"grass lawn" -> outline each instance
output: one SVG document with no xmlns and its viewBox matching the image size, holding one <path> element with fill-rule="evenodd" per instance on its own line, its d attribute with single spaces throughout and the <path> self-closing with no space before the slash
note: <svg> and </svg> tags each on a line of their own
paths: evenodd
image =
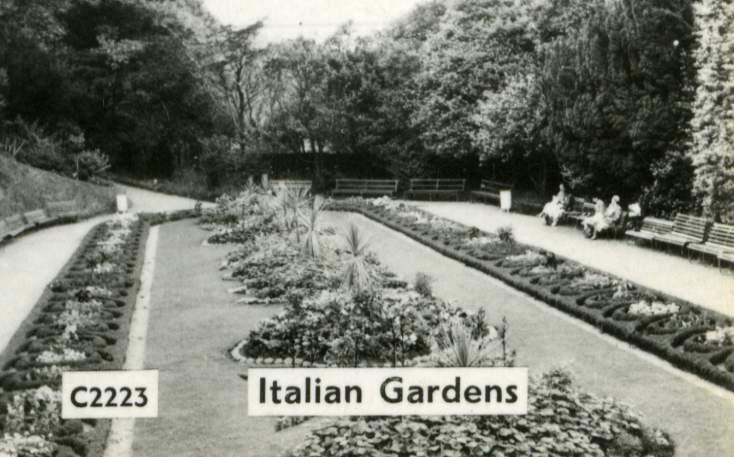
<svg viewBox="0 0 734 457">
<path fill-rule="evenodd" d="M 136 421 L 133 455 L 138 456 L 275 456 L 301 441 L 308 427 L 299 427 L 279 433 L 274 432 L 275 418 L 247 417 L 247 384 L 238 375 L 246 371 L 226 357 L 225 351 L 245 335 L 261 320 L 278 311 L 278 307 L 251 307 L 233 304 L 234 298 L 225 291 L 233 284 L 221 281 L 217 266 L 231 246 L 200 246 L 206 234 L 188 220 L 161 226 L 151 301 L 151 312 L 147 338 L 146 367 L 160 370 L 159 418 Z"/>
<path fill-rule="evenodd" d="M 216 455 L 221 456 L 274 456 L 299 443 L 310 426 L 305 424 L 283 432 L 274 433 L 275 418 L 247 418 L 246 383 L 237 376 L 245 370 L 225 357 L 225 350 L 255 327 L 258 321 L 278 311 L 276 307 L 251 307 L 233 304 L 234 298 L 225 292 L 232 283 L 222 282 L 217 266 L 231 246 L 200 246 L 206 235 L 190 220 L 162 226 L 151 300 L 152 309 L 147 342 L 146 367 L 161 369 L 160 418 L 137 421 L 133 451 L 136 456 Z M 403 278 L 412 280 L 416 272 L 424 272 L 435 278 L 434 293 L 469 310 L 487 305 L 489 318 L 494 324 L 506 315 L 510 325 L 510 346 L 518 351 L 518 365 L 529 367 L 533 375 L 560 364 L 573 372 L 582 388 L 600 396 L 612 396 L 646 415 L 645 423 L 668 431 L 677 444 L 677 457 L 730 455 L 734 432 L 734 395 L 705 388 L 680 377 L 632 351 L 621 349 L 618 343 L 582 328 L 575 322 L 484 275 L 468 268 L 361 216 L 327 213 L 327 222 L 342 232 L 350 222 L 356 222 L 364 233 L 371 237 L 371 247 L 386 266 Z"/>
</svg>

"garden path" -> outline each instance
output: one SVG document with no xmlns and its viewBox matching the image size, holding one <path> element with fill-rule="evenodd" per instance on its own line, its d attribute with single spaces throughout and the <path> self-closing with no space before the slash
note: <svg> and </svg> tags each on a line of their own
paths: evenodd
<svg viewBox="0 0 734 457">
<path fill-rule="evenodd" d="M 40 297 L 48 283 L 54 278 L 76 249 L 91 228 L 111 216 L 107 215 L 93 218 L 76 223 L 55 226 L 25 235 L 0 247 L 0 347 L 0 353 L 4 349 L 13 334 Z M 121 186 L 132 202 L 131 211 L 139 212 L 156 211 L 169 211 L 179 209 L 194 208 L 194 200 L 171 196 L 125 186 Z"/>
<path fill-rule="evenodd" d="M 706 265 L 658 250 L 637 246 L 630 240 L 585 239 L 581 231 L 569 226 L 550 227 L 545 225 L 540 218 L 521 214 L 502 212 L 497 206 L 465 202 L 410 202 L 434 214 L 471 226 L 490 231 L 505 226 L 512 226 L 516 240 L 548 250 L 590 266 L 717 311 L 734 317 L 734 274 L 729 270 L 720 271 L 714 266 Z"/>
<path fill-rule="evenodd" d="M 599 332 L 591 327 L 527 296 L 486 275 L 443 256 L 407 237 L 359 215 L 328 214 L 327 221 L 341 231 L 351 222 L 356 223 L 371 240 L 370 247 L 387 267 L 406 280 L 412 280 L 417 272 L 424 272 L 434 278 L 433 289 L 435 294 L 467 309 L 475 309 L 486 305 L 489 318 L 496 323 L 505 315 L 510 325 L 510 344 L 518 353 L 518 365 L 529 366 L 532 376 L 554 366 L 564 366 L 573 372 L 581 385 L 588 391 L 599 396 L 613 396 L 645 415 L 649 424 L 667 430 L 677 443 L 677 457 L 720 456 L 730 455 L 734 442 L 734 394 L 683 373 L 657 358 L 643 353 Z"/>
<path fill-rule="evenodd" d="M 308 427 L 302 426 L 274 434 L 275 418 L 247 417 L 247 383 L 238 376 L 247 370 L 227 357 L 226 351 L 264 319 L 281 310 L 276 306 L 246 306 L 234 304 L 233 296 L 226 292 L 229 283 L 222 282 L 218 265 L 232 247 L 219 245 L 201 246 L 207 234 L 198 228 L 192 220 L 161 225 L 151 298 L 151 305 L 146 345 L 146 368 L 159 370 L 159 418 L 136 420 L 132 453 L 135 457 L 236 456 L 278 456 L 286 449 L 302 441 Z"/>
</svg>

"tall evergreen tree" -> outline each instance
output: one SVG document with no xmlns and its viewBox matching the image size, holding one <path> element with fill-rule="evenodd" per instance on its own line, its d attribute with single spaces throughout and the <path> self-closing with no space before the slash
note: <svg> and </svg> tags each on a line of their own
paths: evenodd
<svg viewBox="0 0 734 457">
<path fill-rule="evenodd" d="M 691 123 L 693 134 L 692 145 L 690 153 L 695 167 L 695 177 L 694 186 L 706 214 L 729 221 L 734 220 L 734 0 L 701 0 L 695 7 L 697 29 L 698 47 L 695 53 L 698 85 L 694 105 L 694 116 Z"/>
</svg>

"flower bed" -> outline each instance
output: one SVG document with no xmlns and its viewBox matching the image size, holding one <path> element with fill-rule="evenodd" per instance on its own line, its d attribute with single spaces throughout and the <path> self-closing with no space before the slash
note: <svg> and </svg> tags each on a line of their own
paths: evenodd
<svg viewBox="0 0 734 457">
<path fill-rule="evenodd" d="M 405 211 L 422 211 L 396 202 L 388 204 L 356 198 L 336 201 L 330 206 L 331 210 L 356 212 L 398 231 L 426 245 L 447 256 L 490 275 L 546 303 L 585 321 L 606 332 L 666 359 L 675 365 L 734 391 L 734 374 L 711 362 L 710 351 L 692 351 L 710 346 L 705 340 L 700 328 L 687 328 L 697 318 L 708 326 L 721 327 L 731 325 L 727 317 L 673 297 L 635 285 L 631 285 L 608 274 L 591 269 L 575 262 L 520 243 L 484 243 L 481 249 L 459 249 L 454 246 L 466 246 L 470 238 L 496 239 L 500 235 L 487 233 L 455 223 L 440 225 L 441 229 L 416 232 L 400 215 Z M 685 313 L 680 319 L 652 324 L 672 314 L 647 315 L 627 313 L 629 306 L 641 299 L 660 300 L 666 304 L 675 303 L 683 310 L 695 310 L 696 318 Z M 571 277 L 556 273 L 549 274 L 547 270 L 557 270 L 560 265 L 583 274 Z M 428 227 L 432 227 L 442 218 L 423 211 Z M 537 268 L 538 275 L 532 276 L 527 273 Z M 619 290 L 629 288 L 620 295 Z"/>
<path fill-rule="evenodd" d="M 304 444 L 289 453 L 288 457 L 379 455 L 417 455 L 441 457 L 449 455 L 500 455 L 510 457 L 541 456 L 587 456 L 668 457 L 674 455 L 674 447 L 669 437 L 661 431 L 646 427 L 637 416 L 624 407 L 610 400 L 599 399 L 578 389 L 566 373 L 554 370 L 539 379 L 531 380 L 528 416 L 506 416 L 378 417 L 338 419 L 309 432 Z"/>
<path fill-rule="evenodd" d="M 37 304 L 13 337 L 0 359 L 0 455 L 73 457 L 102 454 L 110 422 L 106 420 L 61 420 L 60 415 L 60 384 L 63 371 L 121 369 L 127 348 L 130 318 L 134 307 L 149 220 L 156 222 L 167 220 L 169 216 L 145 216 L 123 215 L 98 225 L 91 230 L 70 260 L 46 290 Z"/>
</svg>

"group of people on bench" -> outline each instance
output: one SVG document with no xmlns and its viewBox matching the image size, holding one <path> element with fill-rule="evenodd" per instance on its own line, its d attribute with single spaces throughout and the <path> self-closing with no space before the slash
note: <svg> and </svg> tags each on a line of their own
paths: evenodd
<svg viewBox="0 0 734 457">
<path fill-rule="evenodd" d="M 583 227 L 585 233 L 592 239 L 596 239 L 597 235 L 604 232 L 622 222 L 623 210 L 620 204 L 620 197 L 614 194 L 608 206 L 600 198 L 594 198 L 594 211 L 592 215 L 579 215 L 578 219 Z M 551 225 L 556 226 L 572 209 L 574 199 L 570 192 L 567 191 L 563 183 L 559 187 L 559 192 L 552 197 L 551 201 L 546 204 L 539 216 L 543 218 L 549 218 L 551 221 Z M 638 203 L 628 205 L 627 222 L 634 223 L 641 221 L 641 209 Z"/>
</svg>

